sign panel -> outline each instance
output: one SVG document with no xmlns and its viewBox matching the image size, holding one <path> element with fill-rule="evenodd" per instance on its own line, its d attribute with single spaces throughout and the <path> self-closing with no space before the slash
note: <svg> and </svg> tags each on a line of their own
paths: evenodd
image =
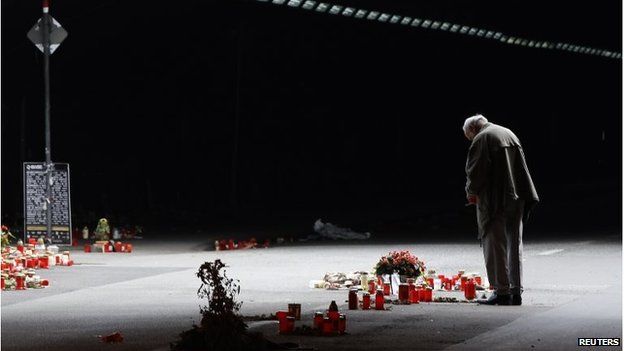
<svg viewBox="0 0 624 351">
<path fill-rule="evenodd" d="M 50 16 L 51 20 L 50 31 L 50 54 L 52 54 L 58 47 L 67 36 L 68 34 L 66 30 L 62 28 L 60 24 L 55 19 Z M 27 34 L 27 36 L 36 46 L 41 52 L 44 52 L 43 41 L 43 36 L 42 19 L 39 19 L 38 21 L 31 29 Z"/>
<path fill-rule="evenodd" d="M 30 237 L 34 237 L 47 236 L 47 216 L 46 212 L 48 205 L 46 198 L 46 168 L 45 163 L 40 163 L 28 162 L 24 164 L 24 224 L 25 242 Z M 65 163 L 54 163 L 52 167 L 51 178 L 51 207 L 52 214 L 51 243 L 59 245 L 71 245 L 71 212 L 70 179 L 69 164 Z"/>
</svg>

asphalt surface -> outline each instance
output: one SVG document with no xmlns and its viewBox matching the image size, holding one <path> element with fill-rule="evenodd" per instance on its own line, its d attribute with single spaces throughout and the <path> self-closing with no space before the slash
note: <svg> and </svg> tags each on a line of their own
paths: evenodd
<svg viewBox="0 0 624 351">
<path fill-rule="evenodd" d="M 321 279 L 326 272 L 348 272 L 370 270 L 379 257 L 391 250 L 408 249 L 426 261 L 428 267 L 449 275 L 460 269 L 484 273 L 482 253 L 478 243 L 453 241 L 425 243 L 406 242 L 384 243 L 378 241 L 360 242 L 313 242 L 289 244 L 262 249 L 234 251 L 209 251 L 214 239 L 197 233 L 190 235 L 183 241 L 176 238 L 186 237 L 180 233 L 166 240 L 146 239 L 133 241 L 135 250 L 132 254 L 83 253 L 77 248 L 72 251 L 75 267 L 57 267 L 38 271 L 41 276 L 50 280 L 50 287 L 41 290 L 3 291 L 1 295 L 1 350 L 167 350 L 178 334 L 200 321 L 199 306 L 203 303 L 195 296 L 200 283 L 194 274 L 201 263 L 219 258 L 228 264 L 227 275 L 240 280 L 241 288 L 242 314 L 248 316 L 273 313 L 286 308 L 288 303 L 301 303 L 303 315 L 298 325 L 311 325 L 313 311 L 324 310 L 333 299 L 347 315 L 347 335 L 338 337 L 282 336 L 277 333 L 277 321 L 249 322 L 251 331 L 260 331 L 276 343 L 289 341 L 320 350 L 443 350 L 474 350 L 489 349 L 512 350 L 549 350 L 592 349 L 577 346 L 577 338 L 622 337 L 622 242 L 620 233 L 588 234 L 586 240 L 562 239 L 525 242 L 524 269 L 525 292 L 523 306 L 481 306 L 469 303 L 425 303 L 407 306 L 394 305 L 390 311 L 346 311 L 347 291 L 330 291 L 308 288 L 309 280 Z M 101 343 L 97 336 L 110 334 L 116 331 L 123 333 L 124 343 L 111 345 Z M 602 351 L 622 347 L 601 347 Z"/>
</svg>

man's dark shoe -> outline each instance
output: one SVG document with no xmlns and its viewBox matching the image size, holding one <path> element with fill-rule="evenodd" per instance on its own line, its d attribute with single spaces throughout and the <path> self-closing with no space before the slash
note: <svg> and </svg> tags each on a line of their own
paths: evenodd
<svg viewBox="0 0 624 351">
<path fill-rule="evenodd" d="M 511 305 L 522 305 L 522 299 L 520 294 L 512 294 L 511 297 Z"/>
<path fill-rule="evenodd" d="M 511 301 L 511 295 L 505 294 L 504 296 L 503 294 L 499 295 L 495 292 L 487 299 L 483 299 L 477 300 L 477 303 L 485 305 L 510 305 Z"/>
</svg>

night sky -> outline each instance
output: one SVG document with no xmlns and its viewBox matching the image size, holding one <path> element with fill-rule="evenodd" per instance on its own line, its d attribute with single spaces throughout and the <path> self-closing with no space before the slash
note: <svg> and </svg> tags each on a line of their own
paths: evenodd
<svg viewBox="0 0 624 351">
<path fill-rule="evenodd" d="M 146 225 L 172 221 L 202 227 L 212 222 L 294 215 L 314 219 L 325 216 L 360 218 L 358 223 L 428 218 L 444 227 L 444 214 L 474 217 L 473 210 L 464 208 L 464 165 L 468 143 L 460 129 L 465 118 L 479 112 L 493 122 L 513 129 L 524 145 L 527 161 L 542 202 L 534 215 L 536 226 L 556 231 L 621 228 L 622 60 L 560 51 L 514 46 L 470 36 L 317 13 L 250 0 L 153 2 L 60 0 L 51 2 L 51 13 L 70 34 L 51 58 L 52 106 L 52 161 L 70 163 L 73 211 L 77 225 L 101 216 Z M 621 52 L 622 5 L 619 1 L 566 2 L 510 1 L 496 4 L 472 1 L 333 1 L 339 4 L 478 27 L 537 40 L 561 41 Z M 44 161 L 43 56 L 25 36 L 41 14 L 40 1 L 3 0 L 1 37 L 2 99 L 2 214 L 5 221 L 19 223 L 22 210 L 22 162 Z"/>
</svg>

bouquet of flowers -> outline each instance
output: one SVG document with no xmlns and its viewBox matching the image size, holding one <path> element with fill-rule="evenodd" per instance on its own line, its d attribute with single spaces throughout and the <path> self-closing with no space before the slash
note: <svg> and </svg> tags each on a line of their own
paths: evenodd
<svg viewBox="0 0 624 351">
<path fill-rule="evenodd" d="M 4 247 L 9 245 L 10 243 L 11 238 L 15 238 L 10 232 L 8 227 L 4 225 L 2 225 L 1 228 L 1 245 L 4 249 Z"/>
<path fill-rule="evenodd" d="M 410 252 L 406 250 L 404 251 L 395 251 L 391 252 L 387 255 L 381 257 L 375 267 L 375 274 L 379 275 L 396 273 L 400 275 L 404 275 L 412 278 L 416 278 L 423 274 L 425 270 L 425 264 Z"/>
</svg>

